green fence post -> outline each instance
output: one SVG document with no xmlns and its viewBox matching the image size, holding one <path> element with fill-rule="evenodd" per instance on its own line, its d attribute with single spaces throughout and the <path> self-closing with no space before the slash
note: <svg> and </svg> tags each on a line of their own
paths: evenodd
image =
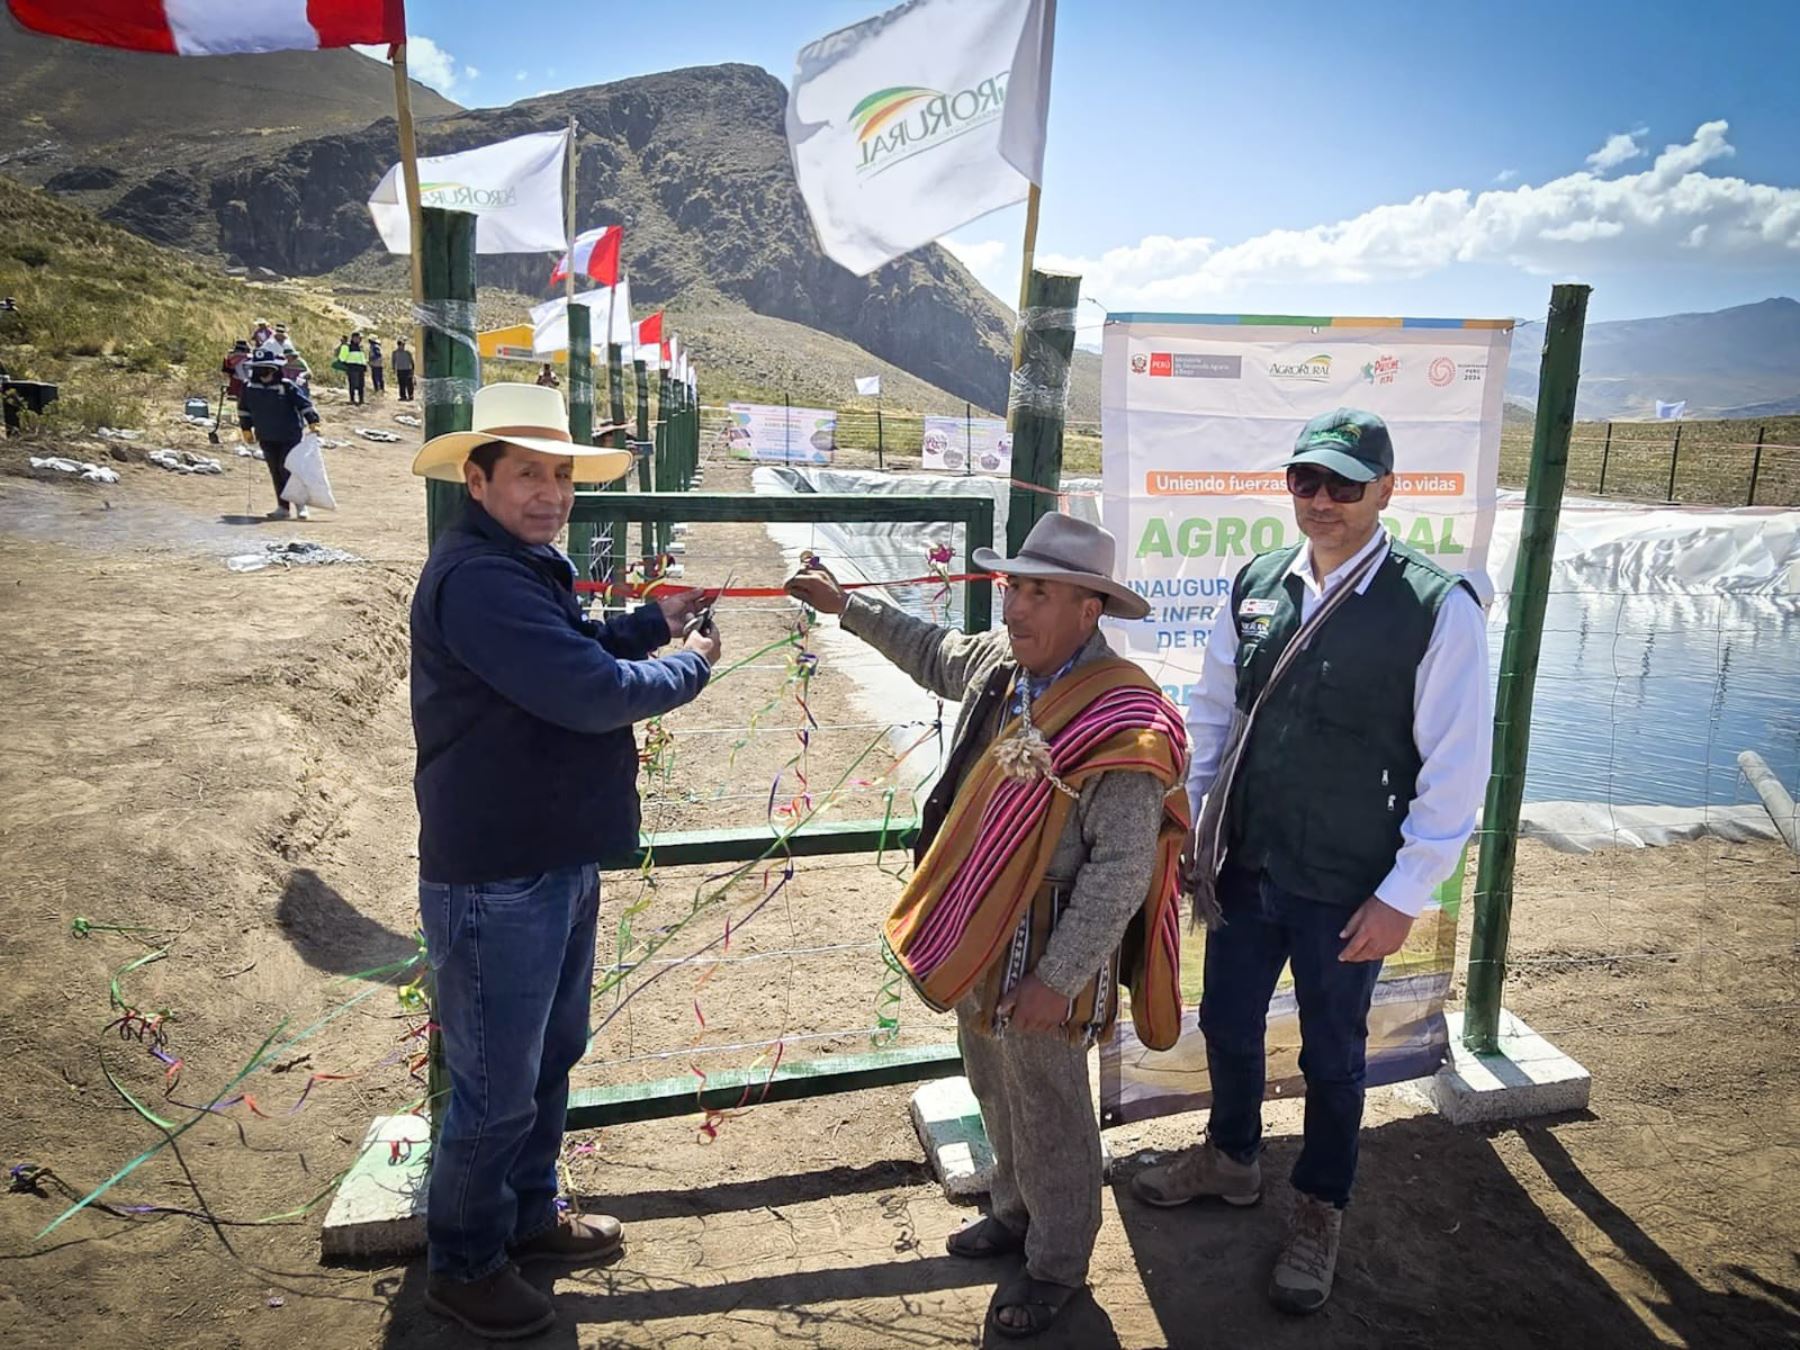
<svg viewBox="0 0 1800 1350">
<path fill-rule="evenodd" d="M 636 397 L 634 439 L 641 445 L 650 443 L 649 424 L 649 390 L 646 363 L 641 360 L 633 360 Z M 653 491 L 653 455 L 640 453 L 636 466 L 637 487 L 640 492 Z M 640 525 L 640 551 L 646 563 L 655 553 L 655 527 L 647 521 Z"/>
<path fill-rule="evenodd" d="M 1013 440 L 1012 478 L 1007 527 L 1007 554 L 1016 556 L 1032 526 L 1042 515 L 1056 511 L 1062 466 L 1065 406 L 1074 340 L 1074 312 L 1078 303 L 1081 277 L 1032 271 L 1028 282 L 1026 310 L 1020 317 L 1023 339 L 1019 368 L 1013 374 L 1009 403 Z"/>
<path fill-rule="evenodd" d="M 622 357 L 622 347 L 618 344 L 609 342 L 606 347 L 609 391 L 609 423 L 622 426 L 626 421 Z M 622 446 L 627 438 L 622 431 L 606 435 L 605 444 L 616 448 Z"/>
<path fill-rule="evenodd" d="M 479 383 L 480 369 L 472 323 L 476 290 L 476 216 L 466 213 L 426 207 L 421 213 L 419 239 L 423 302 L 427 311 L 420 354 L 425 379 L 421 390 L 425 439 L 471 429 L 473 393 Z M 449 1082 L 442 1041 L 434 1011 L 427 1039 L 427 1098 L 431 1136 L 435 1141 L 444 1117 L 438 1106 L 448 1100 Z M 428 542 L 433 544 L 461 513 L 467 491 L 460 483 L 425 480 Z M 428 980 L 428 995 L 435 1009 L 435 982 Z"/>
<path fill-rule="evenodd" d="M 1752 463 L 1746 505 L 1754 506 L 1766 428 L 1759 424 Z"/>
<path fill-rule="evenodd" d="M 677 490 L 677 450 L 675 444 L 675 428 L 673 423 L 672 386 L 667 368 L 659 368 L 657 392 L 656 466 L 658 492 L 672 492 Z M 657 553 L 667 553 L 672 536 L 672 522 L 658 521 L 656 525 Z"/>
<path fill-rule="evenodd" d="M 425 207 L 422 217 L 420 242 L 423 297 L 432 321 L 424 325 L 419 357 L 424 379 L 422 394 L 424 439 L 471 428 L 473 389 L 479 384 L 480 372 L 473 329 L 473 304 L 476 292 L 475 215 Z M 426 480 L 428 542 L 433 542 L 460 515 L 467 493 L 460 483 Z"/>
<path fill-rule="evenodd" d="M 591 444 L 593 440 L 593 368 L 591 362 L 591 311 L 585 306 L 569 305 L 567 310 L 568 332 L 567 398 L 572 439 L 578 444 Z M 569 527 L 568 551 L 581 576 L 591 575 L 595 526 L 585 522 L 572 522 Z"/>
<path fill-rule="evenodd" d="M 1609 420 L 1606 425 L 1599 479 L 1596 495 L 1603 496 L 1605 487 L 1613 428 L 1613 424 Z"/>
<path fill-rule="evenodd" d="M 1670 469 L 1666 497 L 1667 501 L 1674 503 L 1679 451 L 1683 427 L 1678 422 L 1672 446 Z"/>
<path fill-rule="evenodd" d="M 1518 829 L 1528 755 L 1532 703 L 1574 417 L 1589 286 L 1569 284 L 1553 286 L 1542 355 L 1532 453 L 1496 696 L 1492 768 L 1483 815 L 1468 976 L 1463 1044 L 1477 1055 L 1496 1052 L 1509 933 Z"/>
</svg>

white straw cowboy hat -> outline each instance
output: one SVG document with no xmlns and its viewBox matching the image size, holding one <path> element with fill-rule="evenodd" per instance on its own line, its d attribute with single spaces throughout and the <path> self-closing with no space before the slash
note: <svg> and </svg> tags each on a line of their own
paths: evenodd
<svg viewBox="0 0 1800 1350">
<path fill-rule="evenodd" d="M 975 548 L 970 557 L 976 567 L 1010 576 L 1066 582 L 1095 591 L 1105 598 L 1104 614 L 1127 619 L 1143 619 L 1150 611 L 1149 602 L 1112 578 L 1116 554 L 1116 539 L 1102 527 L 1052 512 L 1037 519 L 1015 558 L 1007 558 L 988 548 Z"/>
<path fill-rule="evenodd" d="M 554 389 L 519 383 L 498 383 L 481 387 L 474 396 L 471 430 L 437 436 L 424 444 L 412 463 L 413 474 L 442 481 L 463 483 L 463 465 L 472 449 L 494 440 L 547 454 L 572 457 L 575 480 L 584 483 L 606 483 L 622 477 L 634 460 L 630 450 L 577 444 L 571 436 L 566 408 L 560 393 Z M 614 424 L 595 428 L 596 434 L 624 429 Z"/>
</svg>

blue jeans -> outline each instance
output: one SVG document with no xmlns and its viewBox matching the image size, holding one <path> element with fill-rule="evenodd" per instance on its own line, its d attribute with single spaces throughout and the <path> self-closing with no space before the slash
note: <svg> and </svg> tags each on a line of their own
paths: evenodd
<svg viewBox="0 0 1800 1350">
<path fill-rule="evenodd" d="M 451 1094 L 430 1166 L 427 1223 L 430 1272 L 458 1281 L 479 1280 L 507 1264 L 508 1249 L 549 1229 L 557 1221 L 558 1161 L 566 1119 L 569 1072 L 587 1049 L 600 881 L 596 866 L 587 865 L 475 886 L 420 882 L 420 914 L 436 985 L 435 1017 L 441 1029 Z"/>
<path fill-rule="evenodd" d="M 1267 1010 L 1284 963 L 1291 964 L 1302 1038 L 1300 1067 L 1306 1083 L 1303 1147 L 1291 1179 L 1295 1189 L 1341 1208 L 1347 1204 L 1355 1176 L 1364 1097 L 1368 1012 L 1381 961 L 1346 963 L 1337 959 L 1347 941 L 1338 936 L 1355 908 L 1311 900 L 1277 886 L 1266 874 L 1228 867 L 1221 877 L 1218 894 L 1226 926 L 1207 937 L 1199 1023 L 1205 1039 L 1212 1090 L 1209 1137 L 1220 1150 L 1242 1162 L 1259 1152 L 1265 1082 Z"/>
</svg>

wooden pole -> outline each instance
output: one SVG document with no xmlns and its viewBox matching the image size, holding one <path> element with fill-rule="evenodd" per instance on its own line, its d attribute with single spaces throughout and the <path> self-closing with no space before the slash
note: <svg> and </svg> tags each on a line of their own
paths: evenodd
<svg viewBox="0 0 1800 1350">
<path fill-rule="evenodd" d="M 1613 428 L 1612 422 L 1608 421 L 1606 425 L 1602 459 L 1599 477 L 1599 482 L 1596 495 L 1604 495 L 1607 472 Z"/>
<path fill-rule="evenodd" d="M 407 73 L 406 44 L 400 43 L 393 48 L 392 61 L 395 84 L 396 114 L 400 146 L 403 188 L 409 217 L 410 276 L 414 306 L 423 299 L 421 195 L 415 130 L 410 98 L 410 81 Z M 422 353 L 422 328 L 415 323 L 412 330 L 414 352 Z"/>
<path fill-rule="evenodd" d="M 419 209 L 411 241 L 423 306 L 435 313 L 436 323 L 423 329 L 417 356 L 423 375 L 421 390 L 424 438 L 468 430 L 472 424 L 473 390 L 479 383 L 480 373 L 472 322 L 476 285 L 476 217 L 470 213 Z M 425 484 L 428 542 L 433 544 L 461 512 L 467 490 L 460 484 L 427 479 Z M 448 1102 L 449 1079 L 435 1014 L 427 1046 L 427 1095 L 432 1136 L 434 1140 L 444 1117 L 440 1105 Z M 429 995 L 435 1001 L 435 985 Z"/>
<path fill-rule="evenodd" d="M 880 395 L 878 395 L 876 412 L 877 422 L 877 440 L 878 470 L 884 469 L 884 448 L 883 415 Z"/>
<path fill-rule="evenodd" d="M 1028 332 L 1014 384 L 1010 410 L 1013 439 L 1012 478 L 1007 527 L 1008 555 L 1016 555 L 1032 525 L 1043 515 L 1055 511 L 1063 463 L 1065 402 L 1075 337 L 1074 312 L 1079 300 L 1081 277 L 1033 271 L 1026 304 L 1039 315 L 1067 315 L 1066 322 L 1036 321 Z"/>
<path fill-rule="evenodd" d="M 565 279 L 565 297 L 569 302 L 569 308 L 573 310 L 573 299 L 575 292 L 575 260 L 574 256 L 577 213 L 577 163 L 578 153 L 577 126 L 575 118 L 570 116 L 567 129 L 568 145 L 565 160 L 565 231 L 567 242 L 567 267 Z"/>
<path fill-rule="evenodd" d="M 1746 505 L 1754 506 L 1760 469 L 1766 426 L 1759 425 L 1752 462 Z"/>
<path fill-rule="evenodd" d="M 1679 451 L 1683 427 L 1678 423 L 1672 444 L 1670 469 L 1666 495 L 1666 500 L 1674 503 Z"/>
<path fill-rule="evenodd" d="M 1532 704 L 1574 416 L 1589 286 L 1569 284 L 1553 286 L 1542 355 L 1533 446 L 1496 695 L 1492 768 L 1483 815 L 1467 986 L 1464 1045 L 1478 1055 L 1496 1052 L 1509 934 L 1518 828 L 1528 756 Z"/>
</svg>

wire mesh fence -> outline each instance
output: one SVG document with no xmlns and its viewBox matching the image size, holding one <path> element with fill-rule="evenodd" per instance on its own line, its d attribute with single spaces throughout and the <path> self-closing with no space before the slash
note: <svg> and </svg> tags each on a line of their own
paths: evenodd
<svg viewBox="0 0 1800 1350">
<path fill-rule="evenodd" d="M 1786 506 L 1800 505 L 1800 416 L 1757 420 L 1579 423 L 1571 439 L 1567 480 L 1569 492 L 1652 502 L 1675 502 L 1684 504 Z M 1507 424 L 1502 437 L 1500 478 L 1503 485 L 1523 486 L 1533 431 L 1528 423 Z"/>
</svg>

